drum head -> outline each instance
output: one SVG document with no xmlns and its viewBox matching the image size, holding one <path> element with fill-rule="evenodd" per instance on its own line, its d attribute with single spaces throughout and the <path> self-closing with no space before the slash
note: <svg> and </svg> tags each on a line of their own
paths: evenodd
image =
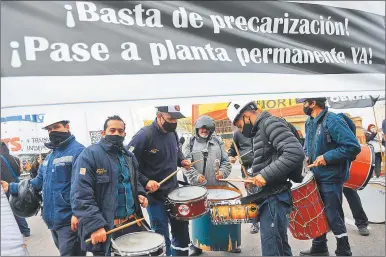
<svg viewBox="0 0 386 257">
<path fill-rule="evenodd" d="M 314 176 L 312 172 L 310 171 L 306 173 L 304 177 L 302 182 L 300 183 L 296 183 L 291 181 L 292 185 L 291 190 L 297 189 L 298 188 L 304 185 L 305 184 L 306 184 L 314 178 Z"/>
<path fill-rule="evenodd" d="M 129 253 L 138 254 L 146 252 L 151 252 L 161 247 L 164 243 L 164 237 L 154 232 L 142 231 L 144 232 L 138 232 L 124 235 L 116 239 L 115 242 L 120 251 L 124 253 Z"/>
<path fill-rule="evenodd" d="M 234 199 L 241 196 L 238 192 L 230 190 L 218 188 L 219 189 L 208 189 L 208 200 L 214 200 L 218 201 L 219 200 L 223 200 Z"/>
<path fill-rule="evenodd" d="M 367 185 L 363 190 L 357 191 L 361 199 L 362 205 L 365 212 L 368 218 L 369 222 L 374 223 L 385 223 L 385 184 L 380 181 L 369 180 L 371 181 Z"/>
<path fill-rule="evenodd" d="M 184 201 L 196 199 L 204 196 L 207 192 L 206 188 L 199 186 L 184 186 L 186 187 L 181 187 L 176 189 L 169 194 L 168 197 L 170 200 L 175 201 Z"/>
</svg>

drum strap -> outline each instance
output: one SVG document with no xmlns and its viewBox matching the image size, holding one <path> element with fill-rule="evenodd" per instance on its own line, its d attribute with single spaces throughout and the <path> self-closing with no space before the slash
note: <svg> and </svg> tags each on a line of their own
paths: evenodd
<svg viewBox="0 0 386 257">
<path fill-rule="evenodd" d="M 252 202 L 258 204 L 262 203 L 264 199 L 268 197 L 269 196 L 275 195 L 286 191 L 290 189 L 289 188 L 288 185 L 282 186 L 284 185 L 279 185 L 281 186 L 269 187 L 270 188 L 263 187 L 262 191 L 261 191 L 258 193 L 244 197 L 240 199 L 241 204 L 245 204 L 252 203 Z"/>
<path fill-rule="evenodd" d="M 177 180 L 178 184 L 185 186 L 191 185 L 189 183 L 182 181 Z"/>
</svg>

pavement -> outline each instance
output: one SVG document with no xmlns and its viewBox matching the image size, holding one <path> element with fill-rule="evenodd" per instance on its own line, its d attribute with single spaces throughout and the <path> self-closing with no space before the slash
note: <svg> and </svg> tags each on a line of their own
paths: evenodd
<svg viewBox="0 0 386 257">
<path fill-rule="evenodd" d="M 346 218 L 346 224 L 348 232 L 350 245 L 354 256 L 385 256 L 385 224 L 369 224 L 370 236 L 364 237 L 359 235 L 347 203 L 344 201 L 343 205 Z M 31 256 L 58 256 L 59 253 L 54 244 L 50 233 L 43 221 L 39 213 L 38 215 L 27 219 L 31 230 L 31 237 L 24 239 L 28 250 Z M 242 252 L 239 256 L 261 256 L 261 251 L 260 234 L 249 234 L 250 224 L 242 224 L 242 239 L 241 246 Z M 308 249 L 311 245 L 311 240 L 300 241 L 294 238 L 288 230 L 289 242 L 294 256 L 298 255 L 301 250 Z M 328 244 L 331 255 L 335 255 L 336 243 L 335 239 L 332 233 L 328 233 Z M 225 256 L 238 255 L 226 252 L 204 252 L 202 256 Z M 239 165 L 234 165 L 230 178 L 237 178 L 241 176 Z M 234 183 L 243 193 L 245 196 L 245 191 L 242 183 Z M 374 202 L 374 209 L 380 208 L 384 208 L 384 203 L 379 205 Z M 179 171 L 178 178 L 183 180 Z M 362 201 L 371 201 L 371 199 L 362 199 Z M 147 214 L 145 209 L 144 214 L 148 220 Z"/>
</svg>

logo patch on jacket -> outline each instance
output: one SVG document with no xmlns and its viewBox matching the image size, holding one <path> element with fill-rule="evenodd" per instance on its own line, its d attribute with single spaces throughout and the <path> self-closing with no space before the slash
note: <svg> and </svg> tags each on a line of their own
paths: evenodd
<svg viewBox="0 0 386 257">
<path fill-rule="evenodd" d="M 85 175 L 86 173 L 86 168 L 80 168 L 80 173 L 81 175 Z"/>
<path fill-rule="evenodd" d="M 129 151 L 129 152 L 133 152 L 135 148 L 134 146 L 130 146 Z"/>
<path fill-rule="evenodd" d="M 159 150 L 155 148 L 149 151 L 151 152 L 149 153 L 153 153 L 154 154 L 158 152 Z"/>
<path fill-rule="evenodd" d="M 106 170 L 102 168 L 96 170 L 97 175 L 101 175 L 107 173 L 107 170 Z"/>
</svg>

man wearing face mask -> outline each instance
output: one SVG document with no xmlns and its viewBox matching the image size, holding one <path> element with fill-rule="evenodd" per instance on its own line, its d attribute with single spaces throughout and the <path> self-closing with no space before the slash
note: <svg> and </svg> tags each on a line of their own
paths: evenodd
<svg viewBox="0 0 386 257">
<path fill-rule="evenodd" d="M 102 134 L 103 138 L 97 143 L 86 148 L 79 157 L 74 167 L 74 180 L 71 192 L 71 203 L 74 214 L 79 218 L 79 228 L 83 250 L 93 252 L 94 255 L 110 255 L 110 241 L 107 237 L 106 232 L 116 227 L 143 217 L 140 206 L 146 208 L 148 203 L 144 189 L 138 180 L 138 164 L 134 155 L 123 147 L 123 142 L 126 135 L 124 121 L 118 116 L 111 116 L 105 122 Z M 111 234 L 113 239 L 128 233 L 137 232 L 144 229 L 143 226 L 134 225 Z M 84 243 L 87 238 L 91 238 L 91 243 Z"/>
<path fill-rule="evenodd" d="M 304 111 L 309 117 L 305 124 L 306 136 L 305 149 L 307 157 L 307 161 L 313 173 L 318 184 L 318 188 L 325 207 L 325 211 L 329 226 L 336 238 L 337 244 L 336 255 L 340 255 L 351 256 L 352 254 L 349 243 L 342 206 L 343 183 L 348 179 L 350 163 L 361 150 L 359 142 L 347 123 L 342 117 L 336 114 L 328 112 L 328 107 L 325 106 L 326 98 L 308 98 L 306 99 L 297 99 L 297 102 L 302 102 Z M 327 244 L 326 234 L 314 239 L 310 250 L 300 252 L 300 255 L 329 255 Z"/>
<path fill-rule="evenodd" d="M 290 173 L 301 165 L 305 157 L 301 144 L 285 123 L 278 118 L 271 115 L 267 112 L 259 112 L 255 102 L 249 101 L 247 102 L 232 102 L 228 105 L 227 116 L 236 127 L 240 129 L 243 135 L 248 138 L 253 138 L 253 148 L 254 158 L 252 164 L 252 168 L 248 170 L 248 174 L 254 182 L 250 189 L 254 191 L 254 195 L 258 195 L 261 191 L 272 192 L 260 202 L 258 202 L 261 238 L 262 256 L 288 256 L 292 255 L 291 247 L 289 246 L 287 232 L 289 222 L 288 215 L 292 210 L 291 184 L 289 180 Z M 264 133 L 268 143 L 263 139 L 262 133 Z"/>
<path fill-rule="evenodd" d="M 61 256 L 85 256 L 85 252 L 81 251 L 80 245 L 80 241 L 77 234 L 78 219 L 73 213 L 70 202 L 70 192 L 72 185 L 72 168 L 79 155 L 83 150 L 84 146 L 77 142 L 74 137 L 70 132 L 69 120 L 59 115 L 53 115 L 47 114 L 44 118 L 44 122 L 43 129 L 48 131 L 50 141 L 44 145 L 52 151 L 46 158 L 39 168 L 37 177 L 29 181 L 37 191 L 43 190 L 43 204 L 42 217 L 48 227 L 51 231 L 54 242 L 59 251 Z M 14 195 L 18 195 L 18 183 L 11 183 L 9 186 L 9 192 Z"/>
<path fill-rule="evenodd" d="M 139 178 L 142 185 L 152 193 L 148 195 L 149 205 L 147 209 L 150 217 L 152 228 L 158 233 L 165 237 L 166 249 L 166 255 L 188 256 L 189 252 L 189 235 L 188 222 L 176 220 L 170 216 L 165 207 L 165 201 L 168 194 L 178 187 L 177 177 L 173 176 L 160 186 L 158 183 L 177 170 L 177 166 L 186 167 L 190 167 L 190 161 L 184 160 L 184 157 L 179 146 L 178 137 L 175 131 L 177 126 L 177 120 L 185 117 L 180 112 L 180 106 L 161 106 L 157 108 L 157 116 L 154 122 L 150 125 L 141 129 L 132 139 L 128 146 L 129 151 L 133 152 L 139 162 L 140 168 L 140 172 L 143 176 Z M 169 222 L 171 226 L 172 240 L 170 240 L 169 231 Z"/>
</svg>

